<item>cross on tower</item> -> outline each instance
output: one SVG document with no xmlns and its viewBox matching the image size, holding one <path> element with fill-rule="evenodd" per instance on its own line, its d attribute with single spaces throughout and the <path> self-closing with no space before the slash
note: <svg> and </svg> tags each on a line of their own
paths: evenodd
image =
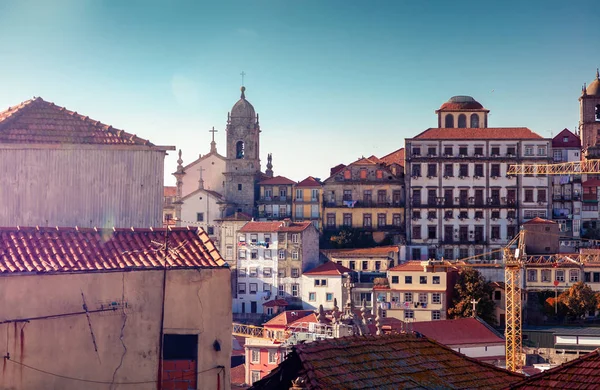
<svg viewBox="0 0 600 390">
<path fill-rule="evenodd" d="M 472 299 L 471 302 L 473 306 L 473 309 L 472 316 L 475 317 L 477 316 L 476 305 L 478 304 L 479 300 Z"/>
<path fill-rule="evenodd" d="M 211 130 L 208 131 L 212 133 L 212 142 L 214 142 L 214 138 L 215 134 L 214 133 L 219 131 L 217 130 L 215 130 L 214 127 L 214 125 Z"/>
<path fill-rule="evenodd" d="M 200 173 L 199 178 L 199 189 L 203 189 L 204 187 L 204 183 L 202 175 L 202 172 L 206 170 L 205 169 L 201 167 L 197 169 L 199 172 Z"/>
<path fill-rule="evenodd" d="M 243 70 L 240 74 L 242 77 L 242 86 L 244 86 L 244 77 L 246 74 Z"/>
</svg>

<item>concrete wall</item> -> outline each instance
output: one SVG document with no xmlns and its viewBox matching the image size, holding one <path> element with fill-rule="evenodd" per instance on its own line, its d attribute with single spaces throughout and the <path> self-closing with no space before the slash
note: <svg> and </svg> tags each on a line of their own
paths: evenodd
<svg viewBox="0 0 600 390">
<path fill-rule="evenodd" d="M 112 302 L 127 302 L 125 310 L 91 313 L 88 320 L 84 314 L 1 324 L 0 350 L 10 353 L 10 361 L 5 361 L 0 383 L 1 389 L 125 389 L 129 388 L 155 390 L 157 386 L 160 325 L 161 320 L 163 270 L 74 274 L 4 276 L 0 278 L 0 321 L 82 312 L 82 292 L 89 310 L 96 310 Z M 218 372 L 225 389 L 229 388 L 230 378 L 229 374 L 231 347 L 231 298 L 229 284 L 229 269 L 175 270 L 168 271 L 165 303 L 164 334 L 198 334 L 198 372 L 209 370 L 198 375 L 198 388 L 216 389 Z M 18 364 L 21 363 L 66 377 L 107 382 L 103 384 L 85 383 L 37 372 Z M 109 385 L 114 378 L 115 382 L 148 382 L 134 385 Z M 217 353 L 213 347 L 215 340 L 220 343 L 221 350 Z M 98 352 L 94 348 L 90 327 L 93 331 Z M 223 365 L 224 370 L 210 368 Z"/>
<path fill-rule="evenodd" d="M 489 345 L 482 345 L 462 347 L 458 347 L 452 346 L 452 349 L 465 355 L 474 358 L 486 357 L 499 356 L 505 356 L 505 344 L 493 344 Z"/>
<path fill-rule="evenodd" d="M 76 147 L 42 145 L 38 146 L 0 145 L 1 152 L 0 165 L 0 198 L 5 206 L 0 209 L 0 226 L 68 226 L 91 227 L 162 227 L 164 164 L 165 151 L 148 147 L 90 146 L 76 145 Z"/>
</svg>

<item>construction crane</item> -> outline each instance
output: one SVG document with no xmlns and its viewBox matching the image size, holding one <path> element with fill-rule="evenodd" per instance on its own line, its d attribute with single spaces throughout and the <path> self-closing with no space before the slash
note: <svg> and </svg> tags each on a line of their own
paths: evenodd
<svg viewBox="0 0 600 390">
<path fill-rule="evenodd" d="M 589 174 L 600 174 L 600 160 L 586 160 L 584 161 L 579 161 L 548 164 L 513 164 L 508 167 L 507 175 L 544 174 L 549 175 Z"/>
</svg>

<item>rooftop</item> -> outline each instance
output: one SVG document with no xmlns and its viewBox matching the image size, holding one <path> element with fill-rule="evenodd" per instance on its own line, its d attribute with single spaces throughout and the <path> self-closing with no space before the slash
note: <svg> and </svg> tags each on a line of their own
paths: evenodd
<svg viewBox="0 0 600 390">
<path fill-rule="evenodd" d="M 153 144 L 146 140 L 98 121 L 37 97 L 14 106 L 0 113 L 0 143 L 9 144 L 82 144 L 120 145 L 135 145 L 153 147 Z M 161 147 L 173 151 L 175 147 Z"/>
<path fill-rule="evenodd" d="M 392 246 L 383 246 L 367 248 L 336 249 L 329 249 L 320 251 L 328 257 L 374 257 L 389 256 L 390 252 L 396 253 L 400 252 L 398 246 L 390 245 Z"/>
<path fill-rule="evenodd" d="M 484 110 L 483 106 L 471 96 L 453 96 L 446 102 L 441 106 L 439 110 L 452 111 L 458 110 L 462 111 L 467 110 Z"/>
<path fill-rule="evenodd" d="M 289 222 L 287 227 L 285 221 L 263 222 L 251 221 L 244 225 L 240 231 L 242 233 L 251 233 L 274 232 L 301 232 L 308 228 L 308 227 L 312 225 L 311 222 Z"/>
<path fill-rule="evenodd" d="M 495 390 L 523 380 L 523 376 L 483 363 L 458 353 L 428 338 L 404 334 L 377 336 L 357 336 L 329 339 L 296 345 L 286 359 L 275 369 L 251 388 L 256 390 L 289 389 L 292 381 L 301 376 L 306 380 L 306 389 L 390 389 L 413 388 L 425 389 L 460 388 Z"/>
<path fill-rule="evenodd" d="M 565 128 L 552 139 L 552 148 L 581 148 L 581 143 L 580 138 L 569 130 Z"/>
<path fill-rule="evenodd" d="M 263 307 L 278 307 L 282 306 L 284 307 L 289 305 L 289 304 L 286 300 L 282 299 L 273 299 L 275 300 L 268 301 L 264 303 L 263 302 Z"/>
<path fill-rule="evenodd" d="M 177 194 L 177 187 L 173 186 L 164 186 L 164 195 L 162 196 L 169 197 L 175 197 Z"/>
<path fill-rule="evenodd" d="M 265 323 L 264 322 L 263 326 L 268 327 L 285 327 L 293 322 L 310 314 L 314 312 L 311 310 L 288 310 L 283 312 L 282 312 Z"/>
<path fill-rule="evenodd" d="M 529 377 L 521 382 L 511 385 L 508 389 L 591 389 L 598 388 L 600 381 L 600 352 L 597 348 L 596 350 L 579 358 L 542 372 Z"/>
<path fill-rule="evenodd" d="M 508 140 L 519 139 L 543 139 L 543 137 L 527 128 L 521 127 L 517 128 L 430 128 L 414 137 L 413 139 L 433 139 L 437 140 L 444 139 L 463 139 L 467 140 L 486 139 L 504 139 Z"/>
<path fill-rule="evenodd" d="M 310 176 L 296 184 L 296 187 L 320 187 L 323 185 L 318 180 L 311 176 Z"/>
<path fill-rule="evenodd" d="M 535 217 L 535 218 L 523 223 L 523 225 L 546 224 L 557 224 L 557 222 L 551 220 L 543 219 L 539 217 Z"/>
<path fill-rule="evenodd" d="M 394 163 L 399 165 L 404 166 L 405 162 L 405 149 L 401 148 L 389 154 L 384 156 L 379 159 L 380 161 L 381 162 L 387 165 L 394 164 Z"/>
<path fill-rule="evenodd" d="M 259 185 L 293 185 L 297 183 L 285 177 L 281 176 L 276 176 L 259 182 Z"/>
<path fill-rule="evenodd" d="M 0 273 L 40 273 L 89 272 L 113 270 L 152 269 L 163 269 L 165 262 L 169 268 L 225 267 L 226 263 L 204 230 L 197 228 L 168 228 L 168 238 L 169 254 L 166 260 L 164 246 L 166 229 L 109 229 L 83 228 L 48 228 L 26 227 L 7 228 L 0 228 Z"/>
<path fill-rule="evenodd" d="M 506 341 L 486 325 L 476 318 L 462 318 L 458 319 L 418 322 L 415 322 L 411 324 L 414 331 L 418 332 L 438 342 L 447 346 L 463 345 L 468 344 L 502 344 Z"/>
<path fill-rule="evenodd" d="M 325 263 L 310 270 L 304 272 L 303 274 L 311 276 L 326 275 L 342 275 L 346 273 L 352 273 L 353 271 L 343 266 L 332 261 L 330 261 Z"/>
</svg>

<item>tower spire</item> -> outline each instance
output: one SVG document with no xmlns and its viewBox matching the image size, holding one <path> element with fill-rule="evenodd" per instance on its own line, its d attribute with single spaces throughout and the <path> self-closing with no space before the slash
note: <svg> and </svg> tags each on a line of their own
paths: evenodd
<svg viewBox="0 0 600 390">
<path fill-rule="evenodd" d="M 211 130 L 208 131 L 212 133 L 211 149 L 211 153 L 215 153 L 217 152 L 215 139 L 214 138 L 215 132 L 218 132 L 218 130 L 215 130 L 214 125 Z"/>
<path fill-rule="evenodd" d="M 266 175 L 270 177 L 273 177 L 273 172 L 272 167 L 273 169 L 272 160 L 272 155 L 270 152 L 267 157 L 267 169 L 265 172 Z"/>
<path fill-rule="evenodd" d="M 596 75 L 596 79 L 599 80 L 600 78 L 600 73 L 599 68 L 597 68 Z"/>
</svg>

